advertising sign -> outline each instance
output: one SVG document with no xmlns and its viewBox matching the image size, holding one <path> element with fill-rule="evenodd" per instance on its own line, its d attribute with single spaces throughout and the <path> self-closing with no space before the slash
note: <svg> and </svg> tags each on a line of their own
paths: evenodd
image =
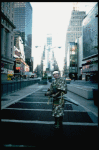
<svg viewBox="0 0 99 150">
<path fill-rule="evenodd" d="M 13 76 L 14 72 L 13 70 L 12 70 L 8 70 L 8 74 L 12 74 Z"/>
<path fill-rule="evenodd" d="M 15 69 L 20 71 L 20 67 L 15 67 L 17 68 Z"/>
<path fill-rule="evenodd" d="M 16 50 L 15 52 L 15 56 L 16 54 L 19 58 L 21 55 L 21 53 Z"/>
<path fill-rule="evenodd" d="M 84 73 L 94 71 L 98 71 L 98 64 L 89 64 L 91 65 L 87 65 L 83 66 L 82 71 L 83 73 L 86 72 Z"/>
</svg>

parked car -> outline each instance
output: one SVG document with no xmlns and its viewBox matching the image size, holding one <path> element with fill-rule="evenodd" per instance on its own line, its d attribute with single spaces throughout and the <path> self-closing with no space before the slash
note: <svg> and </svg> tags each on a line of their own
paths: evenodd
<svg viewBox="0 0 99 150">
<path fill-rule="evenodd" d="M 66 83 L 69 84 L 70 84 L 71 80 L 68 76 L 66 79 Z"/>
</svg>

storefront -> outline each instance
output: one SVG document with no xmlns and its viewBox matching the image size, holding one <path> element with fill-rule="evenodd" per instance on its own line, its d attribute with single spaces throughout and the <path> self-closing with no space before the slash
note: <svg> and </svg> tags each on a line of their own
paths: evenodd
<svg viewBox="0 0 99 150">
<path fill-rule="evenodd" d="M 24 75 L 25 69 L 25 62 L 20 58 L 16 58 L 15 62 L 16 60 L 16 68 L 15 69 L 20 72 L 21 75 Z"/>
<path fill-rule="evenodd" d="M 98 60 L 94 60 L 90 59 L 92 60 L 87 60 L 85 64 L 82 64 L 82 69 L 83 79 L 85 79 L 87 81 L 93 81 L 97 82 L 98 80 Z"/>
<path fill-rule="evenodd" d="M 6 80 L 7 80 L 7 68 L 1 67 L 1 81 Z"/>
<path fill-rule="evenodd" d="M 14 74 L 14 70 L 11 69 L 13 69 L 13 65 L 6 62 L 1 61 L 1 81 L 4 81 L 11 80 L 11 78 Z"/>
<path fill-rule="evenodd" d="M 11 80 L 14 75 L 14 71 L 13 70 L 9 70 L 8 68 L 7 80 Z"/>
</svg>

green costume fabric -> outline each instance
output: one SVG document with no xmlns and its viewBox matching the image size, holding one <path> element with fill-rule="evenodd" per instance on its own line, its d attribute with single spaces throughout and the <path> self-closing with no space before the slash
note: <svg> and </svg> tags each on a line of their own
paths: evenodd
<svg viewBox="0 0 99 150">
<path fill-rule="evenodd" d="M 67 87 L 66 80 L 65 80 L 62 78 L 57 78 L 59 79 L 55 79 L 54 83 L 53 81 L 50 87 L 49 92 L 48 92 L 50 96 L 54 94 L 55 96 L 53 98 L 52 115 L 52 116 L 57 117 L 62 117 L 64 114 L 64 100 L 62 96 L 67 93 Z"/>
</svg>

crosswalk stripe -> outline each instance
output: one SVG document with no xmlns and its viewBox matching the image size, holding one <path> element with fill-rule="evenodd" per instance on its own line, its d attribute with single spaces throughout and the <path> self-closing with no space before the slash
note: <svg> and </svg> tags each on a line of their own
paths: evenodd
<svg viewBox="0 0 99 150">
<path fill-rule="evenodd" d="M 32 111 L 52 111 L 52 109 L 36 109 L 24 108 L 5 108 L 5 110 L 20 110 L 25 111 L 23 110 Z M 64 112 L 81 112 L 79 113 L 83 112 L 87 112 L 83 110 L 84 111 L 76 110 L 64 110 Z M 89 110 L 89 112 L 90 112 L 90 111 Z"/>
<path fill-rule="evenodd" d="M 1 119 L 1 122 L 8 122 L 21 123 L 31 123 L 44 124 L 53 124 L 56 122 L 52 121 L 46 121 L 32 120 L 17 120 L 5 119 Z M 63 122 L 63 125 L 73 125 L 86 126 L 98 126 L 98 123 L 84 123 L 80 122 L 82 123 L 76 122 Z"/>
</svg>

